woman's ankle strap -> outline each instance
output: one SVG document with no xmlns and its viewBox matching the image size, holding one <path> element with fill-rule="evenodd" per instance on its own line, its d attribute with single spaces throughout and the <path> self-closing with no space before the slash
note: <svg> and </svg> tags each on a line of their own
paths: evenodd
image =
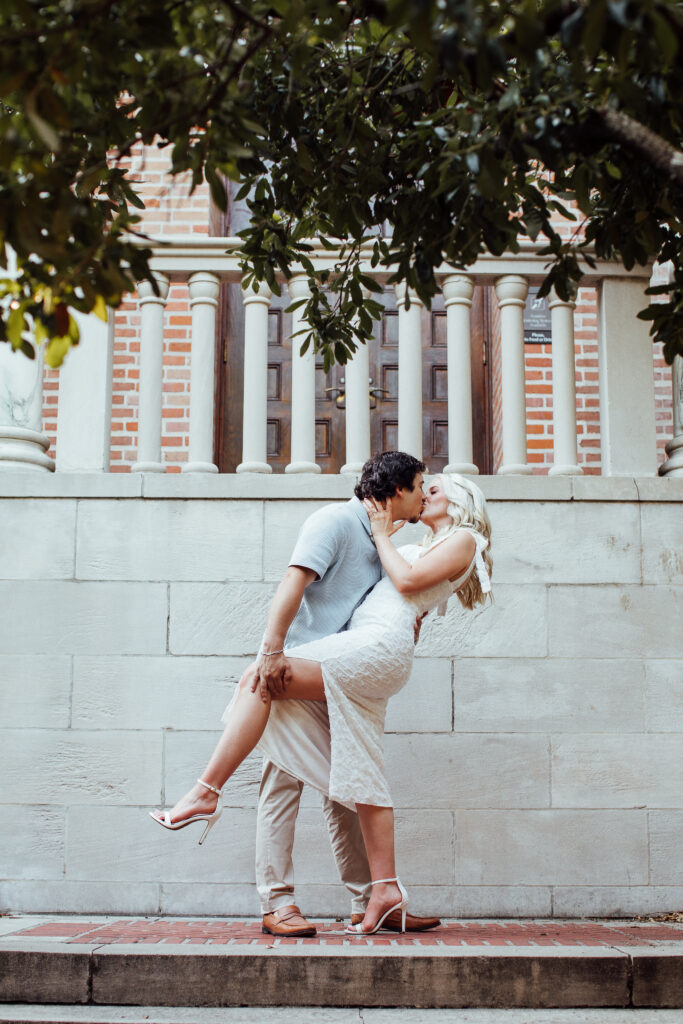
<svg viewBox="0 0 683 1024">
<path fill-rule="evenodd" d="M 393 882 L 397 882 L 399 881 L 398 877 L 392 877 L 394 878 L 373 879 L 371 882 L 372 885 L 376 884 Z"/>
<path fill-rule="evenodd" d="M 198 777 L 197 782 L 206 789 L 214 793 L 218 796 L 222 795 L 221 794 L 222 790 L 215 787 L 207 783 Z"/>
</svg>

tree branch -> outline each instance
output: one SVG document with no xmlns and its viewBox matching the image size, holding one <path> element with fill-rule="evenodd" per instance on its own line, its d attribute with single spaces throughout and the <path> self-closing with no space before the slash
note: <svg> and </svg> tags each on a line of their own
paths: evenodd
<svg viewBox="0 0 683 1024">
<path fill-rule="evenodd" d="M 609 138 L 633 150 L 679 185 L 683 186 L 683 153 L 658 134 L 626 114 L 603 106 L 595 111 L 601 121 Z"/>
</svg>

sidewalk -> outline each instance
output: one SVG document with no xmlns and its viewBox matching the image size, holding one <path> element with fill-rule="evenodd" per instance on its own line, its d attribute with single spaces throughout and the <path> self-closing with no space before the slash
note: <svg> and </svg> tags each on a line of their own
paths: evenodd
<svg viewBox="0 0 683 1024">
<path fill-rule="evenodd" d="M 259 920 L 45 916 L 0 917 L 0 1003 L 178 1006 L 478 1007 L 683 1007 L 683 924 L 608 920 L 604 921 L 456 921 L 429 932 L 356 937 L 345 935 L 343 923 L 324 921 L 316 938 L 280 939 L 262 934 Z"/>
</svg>

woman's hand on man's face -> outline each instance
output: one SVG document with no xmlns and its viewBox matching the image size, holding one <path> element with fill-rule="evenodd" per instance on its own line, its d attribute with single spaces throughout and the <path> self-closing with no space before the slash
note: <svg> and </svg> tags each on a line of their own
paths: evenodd
<svg viewBox="0 0 683 1024">
<path fill-rule="evenodd" d="M 393 518 L 392 503 L 392 498 L 387 498 L 382 503 L 372 498 L 366 498 L 363 502 L 365 508 L 368 515 L 373 536 L 385 536 L 390 537 L 400 529 L 404 524 L 406 520 L 399 520 L 394 522 Z"/>
</svg>

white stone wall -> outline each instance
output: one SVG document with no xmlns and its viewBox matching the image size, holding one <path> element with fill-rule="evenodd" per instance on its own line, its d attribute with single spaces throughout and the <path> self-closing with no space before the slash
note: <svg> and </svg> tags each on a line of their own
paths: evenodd
<svg viewBox="0 0 683 1024">
<path fill-rule="evenodd" d="M 482 479 L 492 514 L 495 605 L 467 614 L 454 602 L 445 619 L 425 622 L 411 682 L 390 706 L 386 744 L 388 772 L 396 801 L 398 863 L 415 911 L 450 916 L 629 914 L 681 909 L 683 891 L 683 481 Z M 0 821 L 0 910 L 241 915 L 258 913 L 253 877 L 254 829 L 260 758 L 253 756 L 227 787 L 225 816 L 202 849 L 192 828 L 170 836 L 149 821 L 147 810 L 172 801 L 195 779 L 214 743 L 231 687 L 256 649 L 272 593 L 304 517 L 322 503 L 351 493 L 349 480 L 28 476 L 0 476 Z M 305 791 L 296 845 L 297 898 L 310 915 L 343 915 L 349 908 L 344 889 L 338 884 L 316 793 Z"/>
</svg>

